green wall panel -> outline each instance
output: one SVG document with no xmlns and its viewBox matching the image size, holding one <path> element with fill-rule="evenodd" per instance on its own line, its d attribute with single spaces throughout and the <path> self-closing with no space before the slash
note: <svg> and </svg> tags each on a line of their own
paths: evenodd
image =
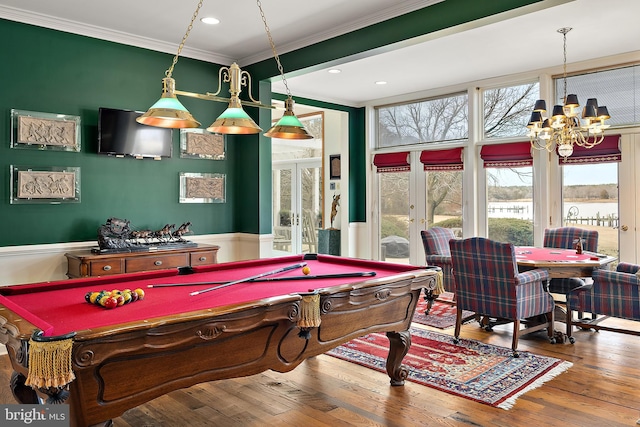
<svg viewBox="0 0 640 427">
<path fill-rule="evenodd" d="M 0 104 L 0 136 L 0 165 L 2 172 L 0 183 L 0 223 L 4 224 L 0 239 L 0 246 L 96 240 L 96 229 L 111 216 L 128 219 L 135 228 L 156 230 L 167 224 L 191 221 L 194 234 L 234 233 L 235 175 L 230 158 L 238 150 L 233 150 L 224 161 L 181 159 L 179 153 L 179 130 L 174 130 L 173 158 L 157 161 L 147 159 L 119 158 L 97 154 L 97 123 L 99 106 L 145 111 L 160 95 L 162 78 L 172 59 L 171 55 L 0 19 L 0 37 L 3 41 L 3 65 L 0 69 L 0 78 L 4 83 Z M 10 112 L 12 108 L 30 111 L 76 115 L 81 117 L 81 139 L 82 149 L 80 153 L 18 149 L 10 149 Z M 81 204 L 9 204 L 9 177 L 11 165 L 40 167 L 63 166 L 81 168 Z M 227 204 L 179 204 L 179 172 L 222 173 L 227 175 Z M 218 65 L 181 57 L 173 73 L 179 89 L 198 92 L 214 91 L 218 73 Z M 181 97 L 184 104 L 206 128 L 226 108 L 224 104 Z"/>
</svg>

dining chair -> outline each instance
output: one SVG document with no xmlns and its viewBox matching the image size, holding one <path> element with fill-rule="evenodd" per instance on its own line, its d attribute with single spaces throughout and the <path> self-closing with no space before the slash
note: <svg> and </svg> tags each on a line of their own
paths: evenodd
<svg viewBox="0 0 640 427">
<path fill-rule="evenodd" d="M 551 343 L 555 343 L 554 329 L 554 302 L 552 296 L 546 291 L 544 283 L 550 275 L 543 269 L 533 269 L 519 274 L 513 244 L 499 242 L 481 237 L 474 237 L 460 240 L 453 239 L 449 241 L 453 270 L 453 274 L 456 284 L 456 301 L 457 315 L 454 336 L 454 343 L 459 341 L 463 310 L 470 310 L 483 317 L 481 326 L 490 331 L 496 325 L 514 322 L 513 330 L 512 349 L 514 357 L 518 357 L 517 347 L 519 336 L 546 329 Z"/>
<path fill-rule="evenodd" d="M 456 238 L 452 229 L 440 227 L 432 227 L 426 230 L 422 230 L 421 234 L 425 255 L 426 264 L 440 267 L 442 271 L 444 290 L 453 294 L 453 301 L 455 301 L 455 282 L 451 270 L 452 264 L 449 244 L 449 240 Z M 429 294 L 425 289 L 425 299 L 427 302 L 427 308 L 424 314 L 428 314 L 433 302 L 439 295 L 439 291 L 434 291 Z"/>
<path fill-rule="evenodd" d="M 597 230 L 589 230 L 576 227 L 558 227 L 560 228 L 545 229 L 544 234 L 543 246 L 553 248 L 574 249 L 577 239 L 582 239 L 582 248 L 584 251 L 597 252 L 598 248 L 598 239 L 599 235 Z M 571 290 L 579 287 L 585 285 L 585 281 L 580 278 L 554 278 L 549 281 L 549 292 L 566 296 Z M 596 315 L 592 312 L 592 319 Z"/>
<path fill-rule="evenodd" d="M 600 269 L 593 270 L 593 283 L 571 290 L 567 296 L 567 303 L 566 332 L 570 342 L 574 343 L 572 331 L 574 325 L 584 329 L 605 330 L 636 335 L 640 335 L 636 328 L 626 329 L 624 323 L 619 327 L 615 324 L 611 326 L 604 326 L 597 324 L 609 317 L 613 317 L 636 321 L 640 321 L 640 265 L 620 262 L 615 271 Z M 595 313 L 601 317 L 586 320 L 581 318 L 574 322 L 571 315 L 572 311 Z"/>
</svg>

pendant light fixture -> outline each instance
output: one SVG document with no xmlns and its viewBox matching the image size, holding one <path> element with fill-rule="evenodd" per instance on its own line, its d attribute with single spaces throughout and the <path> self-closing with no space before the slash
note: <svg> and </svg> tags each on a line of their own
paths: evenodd
<svg viewBox="0 0 640 427">
<path fill-rule="evenodd" d="M 200 126 L 199 122 L 195 119 L 178 99 L 177 95 L 228 103 L 228 108 L 206 129 L 212 132 L 224 134 L 254 134 L 263 131 L 244 110 L 243 106 L 273 109 L 272 105 L 266 105 L 253 98 L 251 91 L 251 77 L 249 73 L 243 70 L 235 63 L 228 67 L 221 67 L 219 71 L 218 90 L 214 93 L 202 94 L 177 90 L 175 81 L 172 76 L 174 68 L 178 61 L 179 57 L 201 8 L 204 0 L 200 0 L 170 66 L 162 80 L 162 96 L 146 113 L 137 118 L 138 122 L 146 125 L 169 128 L 195 128 Z M 285 102 L 285 113 L 275 126 L 267 132 L 264 136 L 288 139 L 309 139 L 313 138 L 294 114 L 293 109 L 294 102 L 286 81 L 283 69 L 274 44 L 261 4 L 260 0 L 256 0 L 275 60 L 287 91 L 287 98 Z M 229 83 L 230 98 L 226 98 L 219 96 L 223 83 Z M 247 87 L 249 100 L 244 100 L 239 97 L 243 86 Z"/>
<path fill-rule="evenodd" d="M 564 90 L 563 95 L 564 105 L 555 105 L 549 118 L 544 117 L 546 110 L 546 103 L 543 99 L 536 101 L 530 120 L 527 126 L 532 147 L 539 150 L 546 150 L 550 152 L 557 148 L 558 154 L 565 159 L 572 155 L 574 145 L 590 148 L 601 143 L 604 139 L 604 130 L 610 126 L 604 123 L 610 116 L 606 106 L 598 106 L 597 98 L 589 98 L 581 113 L 583 121 L 581 124 L 578 98 L 576 94 L 567 94 L 567 79 L 566 64 L 567 60 L 566 35 L 573 28 L 566 27 L 556 30 L 563 35 L 564 56 L 563 67 L 563 80 Z"/>
</svg>

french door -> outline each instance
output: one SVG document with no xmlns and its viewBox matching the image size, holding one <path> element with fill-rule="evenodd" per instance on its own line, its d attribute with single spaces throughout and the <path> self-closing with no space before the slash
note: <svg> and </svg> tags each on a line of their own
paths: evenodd
<svg viewBox="0 0 640 427">
<path fill-rule="evenodd" d="M 391 262 L 418 265 L 424 265 L 424 252 L 420 232 L 427 227 L 426 220 L 427 216 L 425 195 L 426 189 L 426 176 L 421 167 L 412 165 L 410 170 L 398 172 L 386 172 L 377 174 L 379 212 L 377 259 Z M 411 152 L 409 156 L 410 162 L 421 166 L 418 161 L 418 153 Z"/>
<path fill-rule="evenodd" d="M 274 236 L 273 251 L 275 255 L 310 253 L 317 253 L 318 247 L 318 230 L 322 225 L 322 186 L 321 177 L 322 163 L 320 158 L 309 158 L 274 162 L 272 176 L 273 200 L 273 232 Z"/>
</svg>

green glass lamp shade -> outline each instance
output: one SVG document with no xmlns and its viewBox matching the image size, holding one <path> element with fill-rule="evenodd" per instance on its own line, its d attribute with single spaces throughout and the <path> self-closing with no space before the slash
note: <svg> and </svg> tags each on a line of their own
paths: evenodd
<svg viewBox="0 0 640 427">
<path fill-rule="evenodd" d="M 165 78 L 163 81 L 163 93 L 160 99 L 145 113 L 136 119 L 137 122 L 146 125 L 167 128 L 198 128 L 200 124 L 181 103 L 174 94 L 175 86 L 175 81 L 171 78 Z"/>
<path fill-rule="evenodd" d="M 262 130 L 241 107 L 230 107 L 225 110 L 207 130 L 211 132 L 225 134 L 255 134 L 261 132 Z"/>
<path fill-rule="evenodd" d="M 284 139 L 313 139 L 314 135 L 310 134 L 293 112 L 293 107 L 294 101 L 289 97 L 285 102 L 285 113 L 271 129 L 263 135 L 263 136 Z"/>
</svg>

